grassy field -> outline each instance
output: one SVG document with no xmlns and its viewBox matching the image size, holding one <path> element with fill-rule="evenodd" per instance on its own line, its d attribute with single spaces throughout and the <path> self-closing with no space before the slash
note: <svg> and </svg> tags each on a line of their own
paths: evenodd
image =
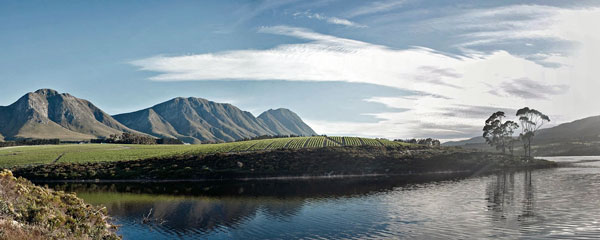
<svg viewBox="0 0 600 240">
<path fill-rule="evenodd" d="M 395 142 L 386 140 L 351 137 L 330 137 L 317 136 L 313 137 L 280 138 L 213 144 L 191 145 L 132 145 L 110 144 L 74 144 L 12 147 L 0 148 L 0 167 L 6 167 L 41 164 L 46 164 L 55 162 L 62 162 L 77 163 L 145 159 L 155 157 L 164 157 L 178 155 L 200 155 L 218 153 L 238 152 L 283 149 L 314 148 L 336 146 L 359 146 L 363 145 L 378 146 L 392 146 L 405 145 L 405 143 Z"/>
</svg>

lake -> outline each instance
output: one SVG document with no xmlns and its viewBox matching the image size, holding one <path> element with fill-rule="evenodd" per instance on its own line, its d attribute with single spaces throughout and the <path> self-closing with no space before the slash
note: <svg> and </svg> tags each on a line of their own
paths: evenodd
<svg viewBox="0 0 600 240">
<path fill-rule="evenodd" d="M 120 228 L 119 233 L 126 239 L 379 239 L 402 238 L 435 239 L 462 238 L 479 239 L 483 238 L 528 239 L 550 238 L 561 239 L 567 238 L 590 239 L 600 237 L 600 161 L 600 157 L 552 157 L 547 159 L 559 162 L 573 162 L 573 167 L 497 174 L 482 176 L 444 176 L 438 175 L 403 177 L 378 177 L 338 179 L 219 182 L 107 183 L 65 183 L 49 184 L 52 188 L 75 192 L 89 203 L 104 205 Z"/>
</svg>

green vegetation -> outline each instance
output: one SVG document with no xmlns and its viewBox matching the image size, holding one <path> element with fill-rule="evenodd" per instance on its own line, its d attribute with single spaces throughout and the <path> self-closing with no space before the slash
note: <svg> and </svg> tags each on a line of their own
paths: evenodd
<svg viewBox="0 0 600 240">
<path fill-rule="evenodd" d="M 325 146 L 328 147 L 341 146 L 337 141 L 333 141 L 331 138 L 327 138 L 323 141 L 325 141 Z"/>
<path fill-rule="evenodd" d="M 82 163 L 62 163 L 14 168 L 14 174 L 34 180 L 92 180 L 96 179 L 109 180 L 141 180 L 228 179 L 278 177 L 348 175 L 379 174 L 391 175 L 440 172 L 469 172 L 475 174 L 511 169 L 523 169 L 555 166 L 555 164 L 547 161 L 495 153 L 470 151 L 457 148 L 434 148 L 420 145 L 398 146 L 392 147 L 372 146 L 284 149 L 268 151 L 246 152 L 224 154 L 175 156 L 132 161 L 92 162 Z M 303 139 L 293 139 L 299 142 Z"/>
<path fill-rule="evenodd" d="M 320 148 L 324 146 L 341 146 L 337 143 L 341 141 L 342 137 L 331 137 L 316 136 L 311 137 L 277 138 L 214 144 L 190 145 L 166 145 L 102 144 L 75 144 L 55 145 L 27 146 L 0 148 L 0 167 L 7 167 L 29 165 L 57 163 L 76 163 L 133 160 L 163 157 L 193 155 L 202 155 L 220 153 L 255 151 L 282 149 L 288 148 L 292 149 L 305 148 Z M 343 137 L 348 142 L 347 146 L 362 146 L 362 142 L 371 146 L 404 146 L 409 144 L 386 140 L 351 137 Z"/>
<path fill-rule="evenodd" d="M 387 147 L 394 146 L 398 146 L 396 145 L 401 144 L 409 145 L 411 144 L 397 141 L 392 141 L 384 139 L 376 139 L 380 142 L 385 146 Z"/>
<path fill-rule="evenodd" d="M 328 137 L 328 139 L 329 139 L 336 142 L 337 144 L 342 145 L 343 145 L 343 137 L 335 136 L 331 136 L 333 137 Z"/>
<path fill-rule="evenodd" d="M 345 146 L 362 146 L 362 144 L 360 140 L 360 138 L 356 137 L 343 137 L 343 142 Z"/>
<path fill-rule="evenodd" d="M 325 146 L 325 137 L 313 137 L 315 138 L 310 138 L 307 143 L 307 147 L 321 147 Z"/>
<path fill-rule="evenodd" d="M 0 148 L 0 166 L 5 167 L 19 165 L 42 164 L 48 164 L 54 162 L 58 157 L 62 155 L 58 162 L 90 162 L 105 161 L 128 160 L 142 159 L 151 157 L 166 156 L 182 154 L 191 149 L 189 146 L 173 145 L 134 145 L 100 144 L 69 144 L 67 145 L 54 145 L 28 146 Z"/>
<path fill-rule="evenodd" d="M 306 143 L 309 139 L 308 137 L 297 137 L 299 138 L 295 138 L 290 141 L 286 148 L 296 149 L 303 148 Z"/>
<path fill-rule="evenodd" d="M 22 178 L 15 178 L 10 171 L 5 170 L 0 173 L 0 228 L 0 239 L 20 240 L 53 239 L 121 239 L 114 233 L 115 227 L 107 222 L 106 208 L 95 207 L 85 203 L 74 195 L 55 191 L 34 185 L 30 182 Z"/>
<path fill-rule="evenodd" d="M 276 149 L 281 149 L 285 147 L 291 140 L 292 139 L 286 138 L 277 138 L 279 139 L 275 139 L 271 140 L 273 141 L 271 145 L 265 149 L 269 150 Z"/>
<path fill-rule="evenodd" d="M 383 146 L 383 144 L 379 141 L 376 139 L 368 139 L 364 138 L 362 139 L 361 139 L 364 144 L 370 146 Z"/>
</svg>

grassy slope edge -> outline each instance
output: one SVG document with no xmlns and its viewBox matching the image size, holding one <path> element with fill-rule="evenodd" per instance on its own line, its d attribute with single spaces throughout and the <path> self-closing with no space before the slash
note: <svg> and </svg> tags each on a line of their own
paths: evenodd
<svg viewBox="0 0 600 240">
<path fill-rule="evenodd" d="M 10 171 L 5 170 L 0 173 L 0 239 L 20 240 L 55 239 L 100 239 L 107 240 L 121 238 L 114 233 L 115 227 L 108 222 L 104 208 L 94 207 L 85 203 L 74 195 L 55 191 L 34 185 L 30 182 L 22 178 L 15 178 Z"/>
</svg>

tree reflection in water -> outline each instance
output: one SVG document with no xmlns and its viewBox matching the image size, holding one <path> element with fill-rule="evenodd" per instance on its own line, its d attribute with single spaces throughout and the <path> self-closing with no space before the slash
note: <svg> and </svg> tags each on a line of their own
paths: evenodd
<svg viewBox="0 0 600 240">
<path fill-rule="evenodd" d="M 507 224 L 527 224 L 528 222 L 536 220 L 535 193 L 535 188 L 531 171 L 524 171 L 520 172 L 505 172 L 496 174 L 492 181 L 489 182 L 486 191 L 488 203 L 488 211 L 490 212 L 492 220 L 504 222 Z"/>
</svg>

